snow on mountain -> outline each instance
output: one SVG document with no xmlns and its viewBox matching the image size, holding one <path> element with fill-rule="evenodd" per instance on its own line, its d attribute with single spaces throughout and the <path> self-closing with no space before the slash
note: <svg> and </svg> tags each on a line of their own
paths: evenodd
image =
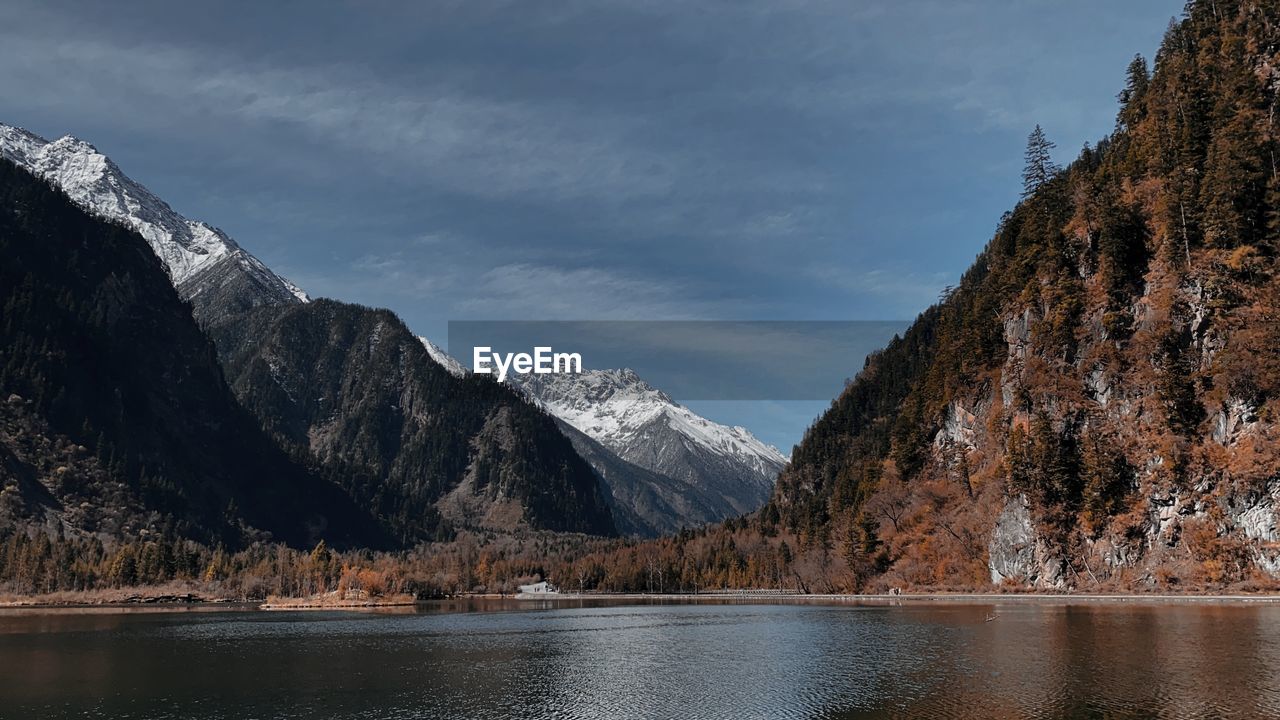
<svg viewBox="0 0 1280 720">
<path fill-rule="evenodd" d="M 114 163 L 89 143 L 69 135 L 51 142 L 20 128 L 0 124 L 0 155 L 58 186 L 75 202 L 91 213 L 129 225 L 144 237 L 168 269 L 171 279 L 183 297 L 192 302 L 198 318 L 215 319 L 257 306 L 310 301 L 304 291 L 272 271 L 217 228 L 183 217 L 151 192 L 125 175 Z"/>
<path fill-rule="evenodd" d="M 547 410 L 608 447 L 618 448 L 631 446 L 654 421 L 664 421 L 683 436 L 717 454 L 739 457 L 746 467 L 762 473 L 776 473 L 787 460 L 776 448 L 759 441 L 748 429 L 714 423 L 677 402 L 636 375 L 633 369 L 616 370 L 590 370 L 577 374 L 517 375 L 518 382 Z"/>
<path fill-rule="evenodd" d="M 771 486 L 775 474 L 787 460 L 777 449 L 758 440 L 746 428 L 725 426 L 699 416 L 648 384 L 630 369 L 615 370 L 588 370 L 578 374 L 555 374 L 515 376 L 520 385 L 544 408 L 594 439 L 616 450 L 628 448 L 640 441 L 655 422 L 664 423 L 693 443 L 718 455 L 733 457 L 754 474 L 768 476 L 765 485 Z"/>
<path fill-rule="evenodd" d="M 609 485 L 615 504 L 615 513 L 630 529 L 643 535 L 695 526 L 754 511 L 768 499 L 779 471 L 789 460 L 773 446 L 761 442 L 745 428 L 726 426 L 703 418 L 644 381 L 631 369 L 586 371 L 576 374 L 510 375 L 507 380 L 564 425 L 564 432 Z M 425 338 L 419 338 L 433 358 L 456 375 L 467 374 L 467 368 Z"/>
<path fill-rule="evenodd" d="M 552 414 L 636 466 L 689 484 L 705 495 L 716 498 L 717 519 L 756 510 L 768 498 L 777 475 L 788 461 L 777 449 L 758 440 L 746 428 L 721 425 L 700 416 L 654 388 L 630 370 L 588 370 L 578 374 L 517 375 L 516 381 L 531 398 Z"/>
<path fill-rule="evenodd" d="M 468 373 L 468 369 L 455 359 L 424 336 L 418 336 L 418 340 L 423 344 L 431 358 L 446 369 L 448 372 L 456 377 L 463 377 Z"/>
</svg>

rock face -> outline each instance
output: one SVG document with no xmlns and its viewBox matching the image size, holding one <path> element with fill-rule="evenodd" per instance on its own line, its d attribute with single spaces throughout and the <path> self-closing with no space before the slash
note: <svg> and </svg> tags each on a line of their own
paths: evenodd
<svg viewBox="0 0 1280 720">
<path fill-rule="evenodd" d="M 1241 498 L 1239 504 L 1229 504 L 1226 513 L 1232 526 L 1238 528 L 1248 542 L 1249 558 L 1263 571 L 1273 576 L 1280 577 L 1280 522 L 1277 518 L 1277 510 L 1280 505 L 1280 480 L 1271 480 L 1258 492 L 1249 497 Z"/>
<path fill-rule="evenodd" d="M 657 473 L 624 460 L 619 455 L 563 420 L 556 419 L 561 431 L 573 444 L 577 453 L 590 463 L 600 477 L 607 491 L 616 525 L 621 533 L 636 536 L 654 536 L 674 533 L 684 528 L 694 528 L 725 518 L 725 505 L 720 498 L 707 495 L 705 491 L 686 482 Z"/>
<path fill-rule="evenodd" d="M 1010 499 L 997 518 L 988 547 L 989 565 L 992 585 L 1000 585 L 1007 580 L 1016 583 L 1034 583 L 1038 578 L 1039 568 L 1035 554 L 1036 536 L 1028 506 L 1024 498 Z"/>
<path fill-rule="evenodd" d="M 194 314 L 201 323 L 215 322 L 233 314 L 264 305 L 303 303 L 309 299 L 303 291 L 275 273 L 218 229 L 180 215 L 152 193 L 125 175 L 118 166 L 89 143 L 69 135 L 51 142 L 22 129 L 0 124 L 0 155 L 60 188 L 77 204 L 90 213 L 124 224 L 138 232 L 162 261 L 180 295 L 192 303 Z"/>
<path fill-rule="evenodd" d="M 1050 556 L 1037 534 L 1026 498 L 1020 496 L 1010 499 L 997 517 L 988 546 L 988 564 L 992 584 L 998 586 L 1008 584 L 1047 588 L 1060 588 L 1064 586 L 1063 562 L 1061 558 Z"/>
<path fill-rule="evenodd" d="M 1225 446 L 1233 445 L 1255 428 L 1258 422 L 1257 410 L 1249 400 L 1233 397 L 1228 397 L 1215 417 L 1212 437 L 1214 441 Z"/>
<path fill-rule="evenodd" d="M 450 536 L 451 530 L 466 527 L 503 531 L 523 527 L 612 535 L 616 529 L 598 479 L 548 417 L 514 391 L 487 376 L 453 375 L 433 359 L 429 349 L 393 313 L 327 300 L 308 303 L 265 307 L 210 328 L 228 378 L 237 397 L 285 447 L 314 458 L 332 479 L 388 523 L 397 540 L 405 544 Z"/>
</svg>

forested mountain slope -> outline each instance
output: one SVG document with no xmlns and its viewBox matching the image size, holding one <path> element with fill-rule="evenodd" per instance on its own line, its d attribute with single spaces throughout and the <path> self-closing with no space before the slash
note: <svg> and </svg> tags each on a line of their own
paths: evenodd
<svg viewBox="0 0 1280 720">
<path fill-rule="evenodd" d="M 138 232 L 87 214 L 57 188 L 0 158 L 0 395 L 6 403 L 0 430 L 0 527 L 42 526 L 53 533 L 91 533 L 111 537 L 180 537 L 235 546 L 269 538 L 307 547 L 323 538 L 334 544 L 380 546 L 386 541 L 372 519 L 337 489 L 293 462 L 263 434 L 226 387 L 213 347 L 170 282 L 164 267 Z"/>
<path fill-rule="evenodd" d="M 1176 586 L 1246 582 L 1280 572 L 1276 506 L 1280 490 L 1280 328 L 1278 324 L 1280 213 L 1276 112 L 1280 82 L 1280 4 L 1250 0 L 1190 2 L 1185 19 L 1170 26 L 1150 73 L 1141 57 L 1131 64 L 1114 133 L 1060 171 L 1048 160 L 1049 144 L 1037 127 L 1028 148 L 1025 198 L 1000 221 L 995 236 L 953 292 L 879 353 L 805 435 L 759 523 L 794 532 L 809 546 L 835 547 L 855 585 L 877 576 L 884 585 Z"/>
</svg>

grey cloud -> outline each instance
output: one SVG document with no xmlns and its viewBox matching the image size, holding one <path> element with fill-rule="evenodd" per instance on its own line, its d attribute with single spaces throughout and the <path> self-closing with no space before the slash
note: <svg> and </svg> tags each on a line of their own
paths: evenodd
<svg viewBox="0 0 1280 720">
<path fill-rule="evenodd" d="M 40 74 L 84 78 L 82 88 L 88 95 L 105 92 L 160 97 L 184 114 L 229 116 L 246 123 L 272 122 L 292 125 L 324 142 L 377 155 L 377 161 L 396 163 L 401 169 L 426 170 L 453 189 L 481 195 L 548 197 L 563 200 L 586 196 L 603 197 L 667 194 L 686 161 L 627 143 L 626 136 L 637 120 L 615 117 L 584 117 L 574 109 L 539 106 L 467 95 L 445 85 L 411 88 L 393 86 L 356 67 L 266 68 L 239 65 L 232 57 L 203 56 L 173 46 L 120 46 L 94 41 L 64 41 L 8 36 L 5 43 L 9 56 L 35 57 L 52 48 L 55 64 L 31 64 L 26 90 L 65 93 L 64 85 Z"/>
<path fill-rule="evenodd" d="M 709 318 L 722 317 L 729 308 L 729 302 L 701 300 L 677 283 L 632 276 L 613 270 L 595 267 L 564 268 L 529 264 L 505 264 L 488 270 L 481 276 L 471 297 L 457 304 L 458 317 L 481 317 L 576 320 L 585 318 L 619 320 L 666 318 L 671 319 Z"/>
</svg>

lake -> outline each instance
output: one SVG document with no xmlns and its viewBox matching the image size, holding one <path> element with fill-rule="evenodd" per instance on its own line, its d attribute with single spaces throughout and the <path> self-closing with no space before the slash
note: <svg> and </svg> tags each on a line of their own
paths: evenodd
<svg viewBox="0 0 1280 720">
<path fill-rule="evenodd" d="M 381 613 L 224 611 L 0 611 L 0 717 L 229 718 L 755 718 L 1005 717 L 1208 718 L 1280 716 L 1280 606 L 1264 604 L 1094 603 L 905 603 L 900 605 L 699 603 L 622 605 L 586 602 L 455 601 Z"/>
</svg>

